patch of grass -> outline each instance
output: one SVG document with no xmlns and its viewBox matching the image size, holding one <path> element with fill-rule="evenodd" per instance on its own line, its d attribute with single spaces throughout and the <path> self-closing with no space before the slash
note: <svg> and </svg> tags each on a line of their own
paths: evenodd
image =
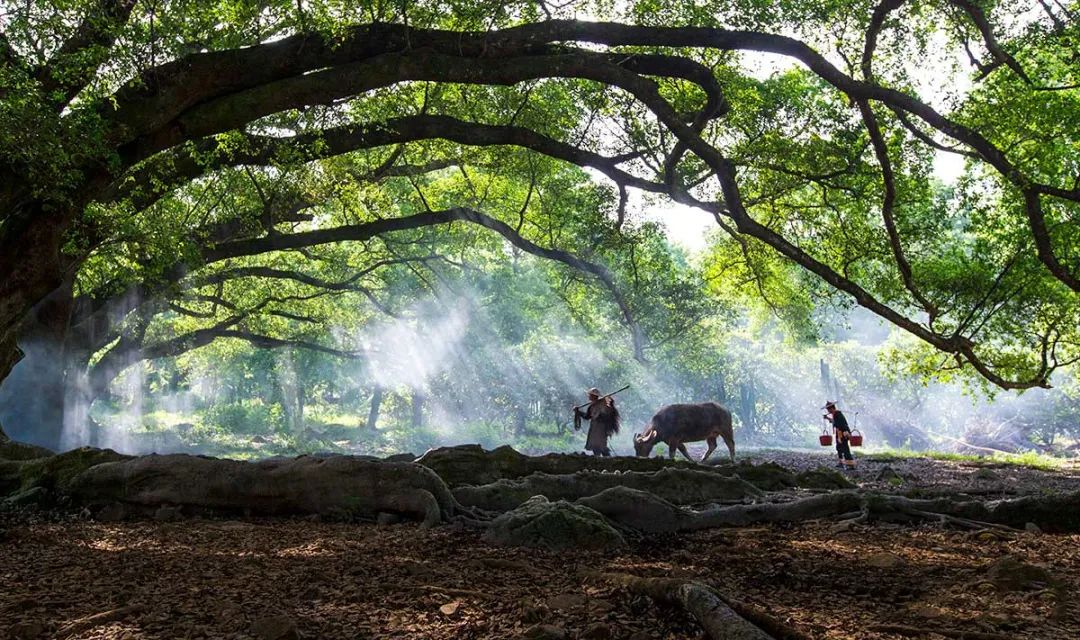
<svg viewBox="0 0 1080 640">
<path fill-rule="evenodd" d="M 900 449 L 880 451 L 862 456 L 865 460 L 885 462 L 920 458 L 977 464 L 1008 465 L 1047 471 L 1055 471 L 1061 469 L 1065 463 L 1063 459 L 1050 456 L 1032 451 L 1018 454 L 999 453 L 985 456 L 937 451 L 916 451 Z"/>
</svg>

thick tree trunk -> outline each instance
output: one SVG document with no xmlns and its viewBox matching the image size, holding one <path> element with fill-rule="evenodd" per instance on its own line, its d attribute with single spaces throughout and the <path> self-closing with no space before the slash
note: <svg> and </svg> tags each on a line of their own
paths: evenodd
<svg viewBox="0 0 1080 640">
<path fill-rule="evenodd" d="M 412 410 L 411 425 L 414 430 L 420 429 L 423 425 L 423 416 L 424 394 L 419 390 L 414 390 L 412 396 Z"/>
<path fill-rule="evenodd" d="M 524 407 L 518 406 L 515 410 L 514 431 L 514 435 L 520 437 L 526 435 L 527 417 L 527 413 Z"/>
<path fill-rule="evenodd" d="M 60 286 L 74 259 L 61 251 L 66 233 L 70 229 L 72 216 L 69 211 L 58 208 L 50 209 L 32 198 L 25 187 L 4 185 L 0 190 L 0 208 L 4 213 L 4 224 L 0 232 L 0 307 L 0 383 L 6 378 L 22 356 L 18 348 L 19 332 L 24 321 L 38 303 Z"/>
<path fill-rule="evenodd" d="M 373 391 L 366 428 L 371 431 L 377 430 L 377 422 L 379 415 L 384 392 L 383 387 L 376 385 Z"/>
<path fill-rule="evenodd" d="M 73 304 L 71 283 L 67 282 L 35 307 L 22 324 L 19 340 L 24 357 L 0 384 L 0 419 L 7 427 L 12 438 L 56 450 L 66 447 L 63 436 L 67 402 L 69 398 L 67 377 L 70 371 L 79 367 L 82 350 L 68 335 Z"/>
</svg>

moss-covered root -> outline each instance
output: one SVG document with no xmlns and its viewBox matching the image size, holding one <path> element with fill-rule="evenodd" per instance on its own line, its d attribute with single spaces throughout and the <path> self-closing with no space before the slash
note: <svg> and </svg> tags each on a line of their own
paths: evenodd
<svg viewBox="0 0 1080 640">
<path fill-rule="evenodd" d="M 14 461 L 29 460 L 48 457 L 53 455 L 53 452 L 45 448 L 33 445 L 21 443 L 9 440 L 4 440 L 0 439 L 0 460 L 10 460 Z"/>
<path fill-rule="evenodd" d="M 146 510 L 163 505 L 172 505 L 190 512 L 250 513 L 256 515 L 316 514 L 338 519 L 374 519 L 381 513 L 394 513 L 432 525 L 446 521 L 462 510 L 442 480 L 431 470 L 416 464 L 373 461 L 347 456 L 320 458 L 305 456 L 283 461 L 245 462 L 177 454 L 162 456 L 151 455 L 94 467 L 79 475 L 72 484 L 71 493 L 76 499 L 91 506 L 115 502 Z"/>
<path fill-rule="evenodd" d="M 551 502 L 542 496 L 536 496 L 513 510 L 499 516 L 489 524 L 484 539 L 499 545 L 541 548 L 552 550 L 610 550 L 624 547 L 626 542 L 623 536 L 599 513 L 585 506 L 561 501 Z"/>
</svg>

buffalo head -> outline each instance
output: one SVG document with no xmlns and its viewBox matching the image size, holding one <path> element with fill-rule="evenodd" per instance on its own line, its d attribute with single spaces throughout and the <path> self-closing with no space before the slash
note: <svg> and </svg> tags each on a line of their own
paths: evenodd
<svg viewBox="0 0 1080 640">
<path fill-rule="evenodd" d="M 652 450 L 658 440 L 659 434 L 650 426 L 646 428 L 644 433 L 634 435 L 634 447 L 636 456 L 641 457 L 648 457 Z"/>
</svg>

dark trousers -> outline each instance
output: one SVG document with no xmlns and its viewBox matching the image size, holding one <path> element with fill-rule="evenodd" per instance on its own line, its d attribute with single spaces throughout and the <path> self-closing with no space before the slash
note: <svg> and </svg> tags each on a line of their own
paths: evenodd
<svg viewBox="0 0 1080 640">
<path fill-rule="evenodd" d="M 839 459 L 844 460 L 854 460 L 850 448 L 849 441 L 846 439 L 839 439 L 836 444 L 836 450 L 837 450 Z"/>
</svg>

